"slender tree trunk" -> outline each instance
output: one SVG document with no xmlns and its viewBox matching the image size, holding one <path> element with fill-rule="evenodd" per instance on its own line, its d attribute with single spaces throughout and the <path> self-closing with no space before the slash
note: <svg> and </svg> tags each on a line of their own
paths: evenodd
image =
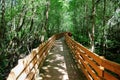
<svg viewBox="0 0 120 80">
<path fill-rule="evenodd" d="M 18 25 L 17 26 L 17 30 L 15 31 L 20 31 L 23 26 L 25 22 L 25 16 L 27 12 L 26 13 L 25 7 L 26 9 L 25 5 L 25 3 L 22 8 L 22 11 L 19 17 Z"/>
<path fill-rule="evenodd" d="M 78 36 L 77 38 L 76 34 L 79 34 L 78 27 L 77 23 L 78 25 L 77 21 L 76 16 L 77 18 L 77 8 L 75 7 L 79 7 L 77 5 L 77 0 L 75 0 L 74 3 L 74 8 L 76 8 L 72 11 L 74 11 L 73 16 L 73 22 L 74 28 L 73 28 L 75 33 L 74 37 L 75 35 L 74 39 L 75 37 L 75 40 L 78 40 Z"/>
<path fill-rule="evenodd" d="M 106 54 L 106 42 L 105 29 L 106 28 L 104 28 L 103 32 L 103 45 L 102 43 L 103 48 L 102 51 L 103 49 L 103 54 Z M 104 0 L 104 4 L 103 15 L 103 28 L 104 26 L 105 27 L 106 19 L 105 17 L 106 15 L 106 0 Z"/>
<path fill-rule="evenodd" d="M 106 15 L 106 0 L 104 0 L 104 5 L 103 16 L 103 26 L 105 26 L 106 20 L 105 15 L 106 17 L 105 13 Z"/>
<path fill-rule="evenodd" d="M 95 0 L 92 0 L 92 27 L 91 40 L 91 51 L 94 52 L 95 48 L 94 40 L 96 39 L 94 39 L 95 35 Z"/>
<path fill-rule="evenodd" d="M 34 16 L 34 12 L 35 14 L 36 10 L 34 10 L 34 5 L 32 3 L 34 3 L 33 0 L 31 4 L 32 4 L 32 11 L 31 9 L 32 15 L 31 20 L 30 31 L 31 31 L 34 24 L 34 18 L 33 20 Z"/>
<path fill-rule="evenodd" d="M 47 28 L 48 18 L 49 8 L 50 2 L 51 1 L 47 0 L 46 4 L 46 8 L 44 13 L 45 19 L 44 26 L 44 28 L 47 32 Z"/>
<path fill-rule="evenodd" d="M 13 32 L 16 28 L 16 18 L 12 16 L 13 14 L 13 10 L 15 9 L 16 1 L 17 0 L 11 0 L 11 26 L 12 26 L 10 30 L 12 31 L 13 29 Z"/>
<path fill-rule="evenodd" d="M 85 7 L 85 24 L 86 28 L 85 26 L 86 30 L 86 36 L 89 37 L 89 35 L 87 34 L 89 34 L 88 21 L 89 21 L 88 14 L 88 4 L 86 2 Z M 86 42 L 89 43 L 89 40 Z M 89 45 L 88 43 L 87 45 Z"/>
<path fill-rule="evenodd" d="M 4 39 L 5 35 L 5 29 L 6 31 L 5 26 L 6 28 L 5 23 L 5 0 L 1 0 L 1 16 L 0 29 L 0 40 L 3 39 Z"/>
<path fill-rule="evenodd" d="M 46 0 L 46 6 L 44 14 L 45 19 L 44 17 L 43 28 L 44 30 L 43 31 L 47 33 L 47 38 L 48 36 L 48 31 L 47 26 L 48 22 L 49 12 L 50 0 Z"/>
</svg>

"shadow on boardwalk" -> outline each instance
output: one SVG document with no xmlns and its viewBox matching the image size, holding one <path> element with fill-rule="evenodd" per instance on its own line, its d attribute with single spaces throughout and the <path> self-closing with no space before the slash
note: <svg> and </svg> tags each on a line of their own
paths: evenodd
<svg viewBox="0 0 120 80">
<path fill-rule="evenodd" d="M 75 62 L 75 61 L 72 56 L 72 55 L 69 50 L 69 49 L 66 44 L 65 45 L 64 39 L 60 39 L 62 40 L 56 40 L 55 44 L 54 46 L 48 54 L 48 55 L 44 63 L 43 64 L 43 65 L 40 69 L 40 76 L 39 80 L 87 80 L 86 78 L 80 69 L 79 70 Z"/>
</svg>

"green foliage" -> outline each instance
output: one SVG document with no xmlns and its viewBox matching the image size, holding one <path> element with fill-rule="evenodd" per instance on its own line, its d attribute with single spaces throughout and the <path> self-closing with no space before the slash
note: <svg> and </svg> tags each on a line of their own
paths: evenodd
<svg viewBox="0 0 120 80">
<path fill-rule="evenodd" d="M 22 58 L 21 55 L 25 55 L 29 53 L 31 50 L 32 49 L 38 46 L 41 42 L 40 43 L 41 31 L 42 31 L 41 29 L 42 25 L 40 24 L 44 23 L 42 21 L 44 18 L 44 14 L 46 1 L 44 0 L 34 0 L 34 3 L 33 0 L 12 0 L 10 1 L 6 0 L 5 3 L 5 22 L 6 26 L 3 27 L 6 27 L 5 37 L 0 40 L 1 41 L 0 48 L 0 80 L 6 79 L 4 78 L 8 76 L 9 71 L 12 68 L 16 65 L 18 59 Z M 0 21 L 1 19 L 1 13 L 0 15 Z M 31 29 L 30 31 L 30 27 L 31 25 Z M 33 24 L 32 22 L 33 19 Z"/>
<path fill-rule="evenodd" d="M 16 61 L 21 57 L 22 59 L 21 54 L 27 55 L 31 50 L 32 49 L 38 46 L 42 41 L 41 42 L 41 37 L 44 36 L 45 40 L 54 34 L 67 31 L 72 33 L 73 34 L 73 38 L 82 44 L 86 46 L 90 46 L 90 38 L 88 34 L 92 32 L 92 0 L 5 0 L 6 5 L 5 6 L 5 24 L 4 28 L 7 30 L 1 34 L 5 34 L 4 38 L 0 39 L 1 44 L 0 45 L 0 66 L 0 75 L 7 72 L 7 75 L 9 71 L 7 69 L 9 65 L 9 70 L 14 66 L 16 65 Z M 106 44 L 106 50 L 110 52 L 115 51 L 117 51 L 109 54 L 107 54 L 113 56 L 115 52 L 116 53 L 120 53 L 119 48 L 120 50 L 120 18 L 119 7 L 120 1 L 118 0 L 110 0 L 106 2 L 106 10 L 104 14 L 104 0 L 97 0 L 95 6 L 96 10 L 95 17 L 95 43 L 97 51 L 102 51 L 105 47 Z M 0 80 L 3 79 L 2 77 L 5 77 L 5 75 L 1 76 L 0 76 Z M 107 56 L 108 59 L 112 60 L 110 57 L 112 56 Z M 0 15 L 0 20 L 2 20 L 1 16 L 3 15 L 1 13 Z M 118 57 L 115 61 L 119 61 Z M 2 4 L 3 3 L 0 3 L 0 9 Z M 1 30 L 4 29 L 0 27 Z M 10 60 L 9 56 L 10 57 L 12 58 Z M 2 12 L 2 8 L 1 10 L 0 12 Z M 105 24 L 103 24 L 104 22 L 105 20 Z M 47 17 L 47 15 L 48 16 L 48 20 Z M 48 6 L 48 11 L 47 9 Z"/>
</svg>

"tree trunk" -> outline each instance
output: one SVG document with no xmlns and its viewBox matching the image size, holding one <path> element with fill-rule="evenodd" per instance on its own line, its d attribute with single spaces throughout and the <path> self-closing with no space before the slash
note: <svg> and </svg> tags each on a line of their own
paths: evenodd
<svg viewBox="0 0 120 80">
<path fill-rule="evenodd" d="M 34 5 L 32 4 L 32 11 L 31 9 L 32 14 L 30 27 L 30 31 L 31 31 L 34 24 L 34 19 L 33 19 L 35 14 L 34 13 L 36 12 L 36 8 L 34 11 Z M 32 1 L 33 4 L 35 2 Z"/>
<path fill-rule="evenodd" d="M 106 0 L 104 0 L 104 5 L 103 16 L 103 26 L 105 26 L 106 20 L 105 15 L 106 17 L 105 13 L 106 15 Z"/>
<path fill-rule="evenodd" d="M 103 51 L 103 54 L 106 54 L 106 37 L 105 32 L 105 28 L 103 30 L 103 42 L 102 46 L 103 50 L 102 48 Z M 105 27 L 106 19 L 105 17 L 106 15 L 106 0 L 104 0 L 104 4 L 103 15 L 103 27 Z M 101 39 L 101 41 L 102 41 L 102 40 Z"/>
<path fill-rule="evenodd" d="M 95 34 L 95 0 L 92 0 L 92 32 L 90 38 L 91 36 L 91 51 L 94 52 L 95 48 L 94 40 Z"/>
<path fill-rule="evenodd" d="M 46 8 L 44 13 L 45 19 L 44 26 L 44 28 L 47 32 L 47 28 L 48 18 L 49 8 L 50 2 L 51 1 L 47 0 L 46 4 Z"/>
<path fill-rule="evenodd" d="M 46 7 L 44 12 L 44 16 L 45 18 L 44 17 L 43 27 L 43 31 L 46 32 L 48 38 L 48 32 L 49 30 L 47 29 L 48 19 L 49 14 L 48 16 L 49 11 L 50 1 L 48 0 L 46 0 Z M 44 33 L 44 35 L 45 35 L 45 34 Z"/>
<path fill-rule="evenodd" d="M 25 9 L 25 5 L 23 5 L 21 14 L 20 15 L 17 28 L 16 31 L 20 31 L 23 26 L 25 22 L 25 17 L 26 13 L 27 13 Z"/>
<path fill-rule="evenodd" d="M 5 29 L 6 31 L 5 26 L 6 28 L 5 23 L 5 0 L 1 0 L 1 6 L 2 4 L 1 9 L 1 17 L 0 30 L 0 40 L 4 39 L 5 35 Z"/>
</svg>

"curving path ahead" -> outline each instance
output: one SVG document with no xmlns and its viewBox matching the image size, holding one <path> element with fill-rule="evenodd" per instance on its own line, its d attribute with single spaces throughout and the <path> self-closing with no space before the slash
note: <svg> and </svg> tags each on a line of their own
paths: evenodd
<svg viewBox="0 0 120 80">
<path fill-rule="evenodd" d="M 39 80 L 87 80 L 86 78 L 80 69 L 76 64 L 75 60 L 73 58 L 72 54 L 64 41 L 64 38 L 63 38 L 59 40 L 56 40 L 56 41 L 53 47 L 48 54 L 47 58 L 46 59 L 43 64 L 43 65 L 40 70 L 40 75 Z"/>
</svg>

